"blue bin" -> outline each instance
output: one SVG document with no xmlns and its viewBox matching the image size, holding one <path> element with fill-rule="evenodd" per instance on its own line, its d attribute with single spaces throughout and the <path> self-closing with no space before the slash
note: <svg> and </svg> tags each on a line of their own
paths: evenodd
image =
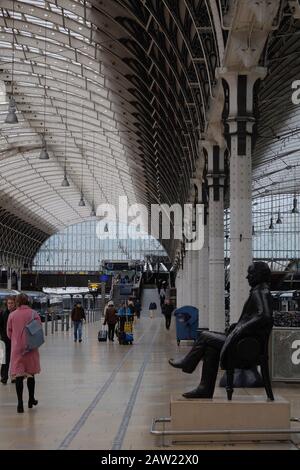
<svg viewBox="0 0 300 470">
<path fill-rule="evenodd" d="M 179 308 L 174 311 L 174 315 L 176 319 L 176 328 L 177 344 L 179 345 L 181 340 L 197 340 L 198 319 L 199 313 L 198 309 L 192 306 L 184 306 Z"/>
</svg>

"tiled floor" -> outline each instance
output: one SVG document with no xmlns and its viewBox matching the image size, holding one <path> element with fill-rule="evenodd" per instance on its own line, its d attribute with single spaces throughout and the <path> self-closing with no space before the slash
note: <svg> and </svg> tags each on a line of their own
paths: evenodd
<svg viewBox="0 0 300 470">
<path fill-rule="evenodd" d="M 81 344 L 73 342 L 72 332 L 58 332 L 47 337 L 46 344 L 40 349 L 42 372 L 37 378 L 36 396 L 40 404 L 32 410 L 25 409 L 24 415 L 17 414 L 15 390 L 12 384 L 0 387 L 0 449 L 162 449 L 162 439 L 150 434 L 151 421 L 154 417 L 169 416 L 170 395 L 179 394 L 194 387 L 198 380 L 198 372 L 190 376 L 168 366 L 168 359 L 185 353 L 190 346 L 182 343 L 179 348 L 176 343 L 174 318 L 170 331 L 165 330 L 164 319 L 159 310 L 154 318 L 149 318 L 147 307 L 152 299 L 159 304 L 156 290 L 145 290 L 144 306 L 140 320 L 135 321 L 135 340 L 133 346 L 121 346 L 116 342 L 99 343 L 96 338 L 100 323 L 88 324 L 84 327 L 84 340 Z M 272 443 L 214 444 L 213 443 L 176 445 L 176 449 L 297 449 L 294 444 L 287 442 Z M 291 401 L 292 416 L 300 417 L 300 384 L 288 385 L 284 384 L 274 387 L 275 392 Z M 263 394 L 264 390 L 254 389 L 243 389 L 234 391 L 241 394 Z M 215 394 L 219 396 L 225 396 L 225 390 L 217 388 Z M 23 397 L 27 402 L 27 389 Z M 167 438 L 164 444 L 168 446 Z"/>
</svg>

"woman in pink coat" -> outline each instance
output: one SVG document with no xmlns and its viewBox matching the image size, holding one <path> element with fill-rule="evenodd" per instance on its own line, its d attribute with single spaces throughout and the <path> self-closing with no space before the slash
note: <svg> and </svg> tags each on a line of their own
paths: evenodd
<svg viewBox="0 0 300 470">
<path fill-rule="evenodd" d="M 12 379 L 16 379 L 16 390 L 18 401 L 18 405 L 17 409 L 18 413 L 24 413 L 23 402 L 23 381 L 26 376 L 29 395 L 28 407 L 31 408 L 39 402 L 34 398 L 35 382 L 34 375 L 40 372 L 40 362 L 38 349 L 33 350 L 24 354 L 26 346 L 26 335 L 25 326 L 31 321 L 34 312 L 34 318 L 41 322 L 39 315 L 29 307 L 29 298 L 24 294 L 19 294 L 16 298 L 16 303 L 17 309 L 9 315 L 7 326 L 7 334 L 11 341 L 11 353 L 10 372 Z"/>
</svg>

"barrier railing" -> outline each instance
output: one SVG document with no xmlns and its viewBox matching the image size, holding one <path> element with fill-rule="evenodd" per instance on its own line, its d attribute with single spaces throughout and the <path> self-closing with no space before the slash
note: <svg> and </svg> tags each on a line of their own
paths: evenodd
<svg viewBox="0 0 300 470">
<path fill-rule="evenodd" d="M 43 322 L 44 328 L 44 333 L 46 337 L 49 333 L 54 334 L 55 332 L 62 331 L 60 332 L 68 331 L 72 328 L 71 311 L 66 311 L 62 314 L 58 314 L 54 313 L 50 315 L 45 314 L 45 321 Z M 101 313 L 99 309 L 88 309 L 85 311 L 86 319 L 86 323 L 93 323 L 101 319 Z"/>
</svg>

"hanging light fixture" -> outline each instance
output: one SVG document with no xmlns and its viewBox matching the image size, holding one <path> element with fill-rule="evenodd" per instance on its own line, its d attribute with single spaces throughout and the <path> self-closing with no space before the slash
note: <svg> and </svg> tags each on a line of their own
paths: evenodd
<svg viewBox="0 0 300 470">
<path fill-rule="evenodd" d="M 96 217 L 96 214 L 94 202 L 92 202 L 92 207 L 90 215 L 92 217 Z"/>
<path fill-rule="evenodd" d="M 11 83 L 11 95 L 9 99 L 9 102 L 8 113 L 5 120 L 5 123 L 10 124 L 14 124 L 18 123 L 18 119 L 16 113 L 16 105 L 14 97 L 13 89 L 14 77 L 14 68 L 15 52 L 14 21 L 14 16 L 15 11 L 14 8 L 15 4 L 14 0 L 13 1 L 13 14 L 12 35 L 12 62 Z"/>
<path fill-rule="evenodd" d="M 79 203 L 80 208 L 81 207 L 85 207 L 85 204 L 83 192 L 83 147 L 84 149 L 83 142 L 83 102 L 81 103 L 82 107 L 81 126 L 82 126 L 81 131 L 81 145 L 82 149 L 81 162 L 81 195 Z"/>
<path fill-rule="evenodd" d="M 12 95 L 9 99 L 9 104 L 8 113 L 5 120 L 5 123 L 10 124 L 14 124 L 18 123 L 18 119 L 16 113 L 16 107 L 15 100 L 13 96 Z"/>
<path fill-rule="evenodd" d="M 196 232 L 197 228 L 197 213 L 198 195 L 198 189 L 196 185 L 194 183 L 194 198 L 192 212 L 192 232 Z"/>
<path fill-rule="evenodd" d="M 66 169 L 67 161 L 67 121 L 68 121 L 67 117 L 68 112 L 67 99 L 67 95 L 68 75 L 68 70 L 67 68 L 66 77 L 66 108 L 65 106 L 66 120 L 65 138 L 64 151 L 64 177 L 61 186 L 64 187 L 69 187 L 70 185 L 67 176 L 67 167 Z"/>
<path fill-rule="evenodd" d="M 85 203 L 83 194 L 81 191 L 81 198 L 80 196 L 79 206 L 81 207 L 85 207 Z"/>
<path fill-rule="evenodd" d="M 280 210 L 279 208 L 276 222 L 276 224 L 282 224 L 281 213 L 280 214 Z"/>
<path fill-rule="evenodd" d="M 46 22 L 45 22 L 44 49 L 44 82 L 45 80 L 44 87 L 44 124 L 42 142 L 42 146 L 39 157 L 40 160 L 49 160 L 49 155 L 47 150 L 47 146 L 45 137 L 46 131 L 45 123 L 46 115 L 46 88 L 47 84 L 46 71 L 46 33 L 47 29 L 46 26 Z"/>
<path fill-rule="evenodd" d="M 42 142 L 42 146 L 39 157 L 40 160 L 49 160 L 49 154 L 48 154 L 46 142 L 44 136 L 43 137 Z"/>
<path fill-rule="evenodd" d="M 63 180 L 61 184 L 62 187 L 69 187 L 70 185 L 67 177 L 66 166 L 64 169 L 64 176 Z"/>
<path fill-rule="evenodd" d="M 252 225 L 252 236 L 255 236 L 256 234 L 254 225 Z"/>
<path fill-rule="evenodd" d="M 90 215 L 92 217 L 96 217 L 95 205 L 94 196 L 94 161 L 95 145 L 95 141 L 94 132 L 93 134 L 93 144 L 92 161 L 92 174 L 93 182 L 92 184 L 93 188 L 93 192 L 92 207 Z"/>
<path fill-rule="evenodd" d="M 293 207 L 291 213 L 294 214 L 298 214 L 299 212 L 297 205 L 298 203 L 296 195 L 295 195 L 293 199 Z"/>
<path fill-rule="evenodd" d="M 275 227 L 274 228 L 273 217 L 273 194 L 271 191 L 271 216 L 270 221 L 269 230 L 273 230 Z"/>
<path fill-rule="evenodd" d="M 109 232 L 108 224 L 106 223 L 104 227 L 104 232 Z"/>
</svg>

